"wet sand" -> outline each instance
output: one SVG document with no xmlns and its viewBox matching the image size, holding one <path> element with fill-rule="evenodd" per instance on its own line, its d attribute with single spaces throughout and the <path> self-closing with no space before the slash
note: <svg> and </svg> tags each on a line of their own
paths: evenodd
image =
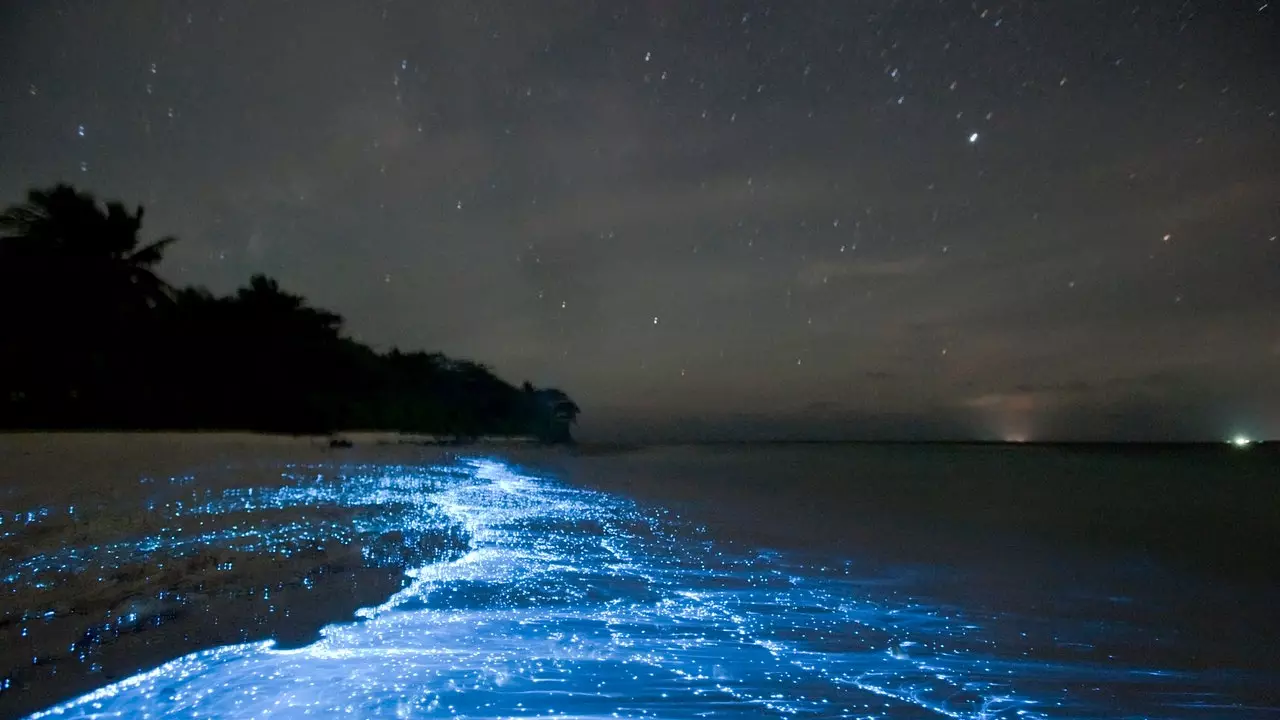
<svg viewBox="0 0 1280 720">
<path fill-rule="evenodd" d="M 381 603 L 405 584 L 404 569 L 459 556 L 466 542 L 459 530 L 441 527 L 410 537 L 369 515 L 393 515 L 404 508 L 349 505 L 324 500 L 271 506 L 268 492 L 332 473 L 335 461 L 359 466 L 360 459 L 384 461 L 396 453 L 425 463 L 447 458 L 445 451 L 364 445 L 359 449 L 329 450 L 326 439 L 229 434 L 46 434 L 0 436 L 0 488 L 0 664 L 0 717 L 20 716 L 199 649 L 270 639 L 285 648 L 315 642 L 323 626 L 352 619 L 357 609 Z M 235 493 L 252 487 L 266 503 Z"/>
<path fill-rule="evenodd" d="M 1280 594 L 1270 575 L 1280 527 L 1276 456 L 1259 447 L 1243 453 L 1217 448 L 1146 450 L 921 446 L 752 446 L 558 449 L 478 447 L 454 449 L 362 444 L 332 451 L 323 440 L 226 435 L 59 436 L 0 436 L 0 542 L 4 558 L 41 557 L 42 561 L 5 569 L 6 574 L 35 573 L 0 587 L 0 657 L 9 682 L 0 695 L 0 716 L 21 715 L 194 650 L 272 637 L 288 647 L 306 645 L 327 624 L 352 620 L 355 609 L 379 604 L 405 584 L 403 568 L 457 556 L 466 548 L 466 534 L 456 529 L 407 537 L 398 528 L 435 526 L 409 521 L 373 494 L 353 502 L 327 490 L 342 486 L 342 473 L 452 462 L 456 452 L 500 456 L 581 486 L 637 499 L 646 514 L 706 528 L 708 537 L 746 553 L 769 547 L 820 563 L 845 562 L 871 588 L 879 576 L 891 585 L 910 575 L 910 593 L 990 619 L 989 633 L 1003 648 L 1048 662 L 1087 662 L 1194 672 L 1280 673 L 1271 639 L 1280 635 Z M 1261 707 L 1280 704 L 1255 681 L 1239 693 Z M 137 538 L 165 538 L 156 547 L 137 547 Z M 66 547 L 98 549 L 72 556 L 58 555 Z"/>
</svg>

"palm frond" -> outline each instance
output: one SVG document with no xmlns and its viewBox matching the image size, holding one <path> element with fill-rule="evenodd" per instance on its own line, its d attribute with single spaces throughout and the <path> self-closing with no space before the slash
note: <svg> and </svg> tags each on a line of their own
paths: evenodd
<svg viewBox="0 0 1280 720">
<path fill-rule="evenodd" d="M 167 236 L 145 246 L 129 255 L 129 262 L 136 265 L 145 266 L 150 266 L 156 264 L 162 259 L 164 251 L 168 246 L 176 241 L 176 238 L 172 236 Z"/>
</svg>

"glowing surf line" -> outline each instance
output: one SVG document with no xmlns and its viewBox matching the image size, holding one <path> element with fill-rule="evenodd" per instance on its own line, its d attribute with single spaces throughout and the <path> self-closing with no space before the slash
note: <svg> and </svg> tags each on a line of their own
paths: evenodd
<svg viewBox="0 0 1280 720">
<path fill-rule="evenodd" d="M 713 711 L 740 716 L 870 717 L 1038 718 L 1060 713 L 1093 715 L 1060 689 L 1066 684 L 1110 678 L 1114 670 L 1014 661 L 975 651 L 976 624 L 955 622 L 929 607 L 886 607 L 858 597 L 854 580 L 788 566 L 773 552 L 736 556 L 681 535 L 666 522 L 644 516 L 631 501 L 524 475 L 499 462 L 473 459 L 459 468 L 399 469 L 381 477 L 346 478 L 339 487 L 288 490 L 291 502 L 393 503 L 418 502 L 403 522 L 427 526 L 446 520 L 466 529 L 470 549 L 460 558 L 408 570 L 409 584 L 384 603 L 357 611 L 361 622 L 330 625 L 316 644 L 279 650 L 266 641 L 195 652 L 30 717 L 285 717 L 345 714 L 361 717 L 687 717 Z"/>
</svg>

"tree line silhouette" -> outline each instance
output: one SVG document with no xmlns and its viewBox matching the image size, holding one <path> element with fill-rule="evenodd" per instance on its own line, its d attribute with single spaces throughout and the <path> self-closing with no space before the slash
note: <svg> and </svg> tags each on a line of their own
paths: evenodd
<svg viewBox="0 0 1280 720">
<path fill-rule="evenodd" d="M 26 202 L 10 206 L 0 217 L 0 425 L 13 429 L 245 429 L 275 432 L 316 433 L 347 429 L 392 430 L 458 438 L 486 435 L 534 435 L 546 441 L 566 441 L 580 408 L 561 390 L 506 383 L 483 364 L 427 352 L 377 351 L 342 335 L 342 317 L 281 289 L 276 281 L 259 274 L 229 296 L 217 296 L 202 288 L 173 288 L 155 270 L 174 237 L 141 244 L 142 206 L 131 212 L 119 202 L 102 203 L 69 185 L 29 190 Z"/>
</svg>

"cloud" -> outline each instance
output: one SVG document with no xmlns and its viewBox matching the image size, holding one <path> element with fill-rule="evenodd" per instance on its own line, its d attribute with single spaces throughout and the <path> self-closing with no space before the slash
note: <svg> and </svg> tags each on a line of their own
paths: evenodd
<svg viewBox="0 0 1280 720">
<path fill-rule="evenodd" d="M 801 180 L 758 186 L 747 177 L 731 173 L 709 181 L 672 186 L 657 183 L 620 190 L 616 187 L 604 187 L 569 193 L 560 201 L 546 208 L 530 210 L 524 221 L 524 228 L 530 237 L 542 239 L 577 239 L 583 236 L 656 226 L 679 227 L 686 224 L 741 216 L 748 211 L 758 211 L 764 208 L 773 213 L 783 213 L 812 203 L 814 194 L 825 188 L 827 184 Z"/>
<path fill-rule="evenodd" d="M 1015 390 L 1020 393 L 1074 395 L 1089 393 L 1094 389 L 1091 384 L 1081 381 L 1068 381 L 1059 383 L 1031 384 L 1021 384 L 1016 386 Z"/>
<path fill-rule="evenodd" d="M 1081 381 L 1066 381 L 1035 384 L 1018 384 L 1008 391 L 998 391 L 985 393 L 964 400 L 961 404 L 972 409 L 1014 414 L 1048 410 L 1067 405 L 1087 404 L 1088 400 L 1104 393 L 1104 388 Z"/>
<path fill-rule="evenodd" d="M 845 279 L 921 276 L 930 270 L 928 258 L 922 255 L 907 258 L 892 260 L 851 260 L 843 261 L 819 260 L 810 262 L 801 267 L 798 274 L 799 281 L 805 285 L 812 286 L 825 284 Z"/>
<path fill-rule="evenodd" d="M 1014 412 L 1046 411 L 1056 408 L 1074 406 L 1103 406 L 1139 397 L 1151 399 L 1160 397 L 1173 390 L 1192 383 L 1194 366 L 1186 366 L 1179 371 L 1161 370 L 1143 374 L 1111 377 L 1092 382 L 1069 380 L 1057 382 L 1020 383 L 1007 390 L 994 390 L 963 400 L 960 404 L 972 409 Z"/>
<path fill-rule="evenodd" d="M 967 407 L 980 410 L 994 410 L 1006 412 L 1030 412 L 1040 408 L 1039 394 L 1027 392 L 1015 392 L 1011 393 L 989 393 L 967 399 L 962 404 Z"/>
</svg>

